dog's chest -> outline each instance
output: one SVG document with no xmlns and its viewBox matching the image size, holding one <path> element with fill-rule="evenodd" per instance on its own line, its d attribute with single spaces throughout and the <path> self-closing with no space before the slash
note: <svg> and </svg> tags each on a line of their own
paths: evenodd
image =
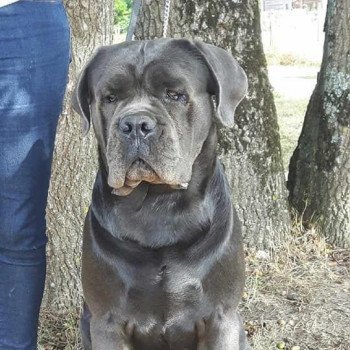
<svg viewBox="0 0 350 350">
<path fill-rule="evenodd" d="M 195 341 L 195 323 L 204 316 L 208 312 L 205 305 L 208 305 L 201 281 L 188 271 L 184 267 L 168 264 L 153 270 L 145 268 L 140 271 L 131 282 L 129 286 L 125 286 L 120 302 L 118 314 L 123 314 L 125 318 L 135 323 L 135 344 L 135 349 L 165 349 L 169 348 L 164 344 L 172 344 L 171 348 L 178 349 L 194 349 L 193 345 Z M 175 345 L 179 338 L 183 340 L 181 344 Z M 146 339 L 151 345 L 145 346 Z"/>
<path fill-rule="evenodd" d="M 190 309 L 192 313 L 199 308 L 203 302 L 204 294 L 201 281 L 193 269 L 166 261 L 168 262 L 157 265 L 145 264 L 146 266 L 140 268 L 140 266 L 129 269 L 129 275 L 121 279 L 124 286 L 120 301 L 120 306 L 127 313 L 134 316 L 139 314 L 142 319 L 146 315 L 150 315 L 151 318 L 155 318 L 158 322 L 167 323 L 178 318 Z"/>
</svg>

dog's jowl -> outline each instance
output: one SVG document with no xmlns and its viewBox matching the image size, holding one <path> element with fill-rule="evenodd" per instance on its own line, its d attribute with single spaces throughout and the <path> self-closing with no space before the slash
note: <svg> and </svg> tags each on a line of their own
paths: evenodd
<svg viewBox="0 0 350 350">
<path fill-rule="evenodd" d="M 91 206 L 85 221 L 83 245 L 82 278 L 85 302 L 81 322 L 84 349 L 103 350 L 248 350 L 244 329 L 237 308 L 244 285 L 244 260 L 239 221 L 230 201 L 230 190 L 216 152 L 217 128 L 233 126 L 234 112 L 247 90 L 246 74 L 227 51 L 211 45 L 183 39 L 160 39 L 151 41 L 137 41 L 99 48 L 81 74 L 73 98 L 73 107 L 82 117 L 85 133 L 92 123 L 98 143 L 99 169 L 94 186 Z"/>
</svg>

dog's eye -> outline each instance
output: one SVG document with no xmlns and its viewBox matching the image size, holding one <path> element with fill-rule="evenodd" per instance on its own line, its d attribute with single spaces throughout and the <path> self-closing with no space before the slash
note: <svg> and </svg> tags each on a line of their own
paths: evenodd
<svg viewBox="0 0 350 350">
<path fill-rule="evenodd" d="M 113 94 L 106 96 L 106 100 L 108 103 L 112 103 L 116 101 L 117 101 L 117 96 L 115 95 L 111 95 Z"/>
<path fill-rule="evenodd" d="M 175 101 L 180 101 L 178 102 L 186 103 L 188 102 L 188 98 L 187 95 L 176 91 L 170 90 L 166 90 L 167 97 Z"/>
</svg>

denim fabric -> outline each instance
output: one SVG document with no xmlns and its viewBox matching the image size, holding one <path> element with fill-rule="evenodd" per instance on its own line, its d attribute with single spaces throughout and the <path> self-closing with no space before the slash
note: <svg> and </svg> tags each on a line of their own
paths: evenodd
<svg viewBox="0 0 350 350">
<path fill-rule="evenodd" d="M 45 258 L 46 232 L 45 214 L 53 149 L 57 122 L 61 110 L 67 79 L 70 51 L 69 27 L 67 17 L 61 1 L 39 0 L 23 0 L 0 8 L 0 350 L 18 349 L 25 350 L 36 349 L 38 316 L 44 287 L 46 262 Z"/>
</svg>

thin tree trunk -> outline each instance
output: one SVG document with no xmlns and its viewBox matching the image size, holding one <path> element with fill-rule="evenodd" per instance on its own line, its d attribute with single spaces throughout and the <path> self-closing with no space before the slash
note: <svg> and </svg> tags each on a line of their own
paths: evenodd
<svg viewBox="0 0 350 350">
<path fill-rule="evenodd" d="M 329 0 L 326 14 L 324 51 L 322 63 L 316 86 L 309 103 L 301 135 L 291 160 L 288 187 L 290 191 L 290 200 L 293 206 L 302 214 L 305 221 L 316 223 L 322 233 L 326 236 L 329 241 L 344 247 L 350 247 L 350 104 L 350 0 Z"/>
<path fill-rule="evenodd" d="M 76 79 L 84 64 L 96 47 L 112 43 L 113 15 L 114 0 L 88 1 L 66 0 L 65 4 L 70 20 L 72 35 L 72 59 L 64 111 L 60 119 L 56 141 L 47 213 L 49 241 L 48 254 L 48 266 L 45 305 L 59 309 L 79 305 L 81 296 L 80 274 L 81 241 L 83 220 L 88 208 L 96 166 L 96 159 L 95 142 L 92 133 L 83 140 L 81 136 L 80 118 L 74 114 L 70 105 L 70 97 Z"/>
<path fill-rule="evenodd" d="M 194 38 L 225 48 L 235 56 L 247 73 L 249 84 L 248 96 L 241 104 L 237 112 L 235 127 L 229 130 L 223 130 L 220 137 L 220 152 L 232 190 L 234 205 L 238 210 L 243 226 L 243 233 L 247 244 L 261 248 L 272 247 L 282 241 L 290 229 L 290 222 L 281 153 L 279 133 L 275 106 L 267 73 L 266 62 L 262 46 L 258 0 L 241 1 L 221 0 L 202 1 L 196 0 L 187 1 L 173 0 L 172 3 L 168 36 Z M 153 0 L 144 5 L 136 34 L 137 39 L 161 37 L 162 33 L 163 0 Z"/>
</svg>

